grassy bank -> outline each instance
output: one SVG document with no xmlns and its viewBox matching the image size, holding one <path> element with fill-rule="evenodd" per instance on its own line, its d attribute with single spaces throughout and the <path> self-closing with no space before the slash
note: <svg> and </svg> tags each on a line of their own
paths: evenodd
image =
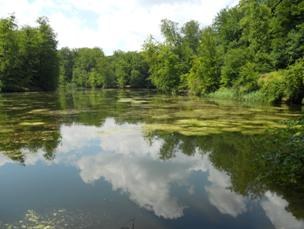
<svg viewBox="0 0 304 229">
<path fill-rule="evenodd" d="M 239 93 L 237 90 L 228 88 L 222 88 L 220 89 L 207 95 L 208 98 L 218 99 L 229 100 L 235 100 L 245 102 L 253 103 L 257 103 L 270 104 L 274 102 L 270 101 L 264 93 L 260 91 L 256 91 L 248 93 Z"/>
</svg>

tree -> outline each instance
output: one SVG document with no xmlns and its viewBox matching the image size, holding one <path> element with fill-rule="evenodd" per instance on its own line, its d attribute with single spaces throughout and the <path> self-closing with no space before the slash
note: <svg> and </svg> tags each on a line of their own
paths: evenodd
<svg viewBox="0 0 304 229">
<path fill-rule="evenodd" d="M 32 82 L 33 78 L 37 78 L 39 73 L 38 71 L 40 62 L 39 53 L 39 41 L 38 30 L 29 26 L 25 26 L 18 31 L 18 58 L 19 62 L 18 71 L 18 82 L 15 83 L 16 90 L 28 90 Z"/>
<path fill-rule="evenodd" d="M 265 73 L 274 70 L 273 66 L 273 62 L 272 58 L 270 54 L 271 50 L 271 14 L 271 10 L 265 3 L 254 0 L 249 0 L 245 1 L 241 1 L 240 5 L 240 9 L 243 13 L 244 17 L 239 21 L 243 31 L 241 39 L 247 46 L 252 55 L 250 56 L 253 58 L 248 61 L 254 62 L 256 66 L 255 70 L 259 73 Z"/>
<path fill-rule="evenodd" d="M 243 30 L 240 24 L 240 22 L 243 17 L 243 13 L 240 9 L 240 8 L 236 6 L 236 7 L 221 10 L 214 20 L 213 27 L 218 37 L 219 41 L 219 46 L 221 46 L 223 52 L 226 53 L 229 49 L 236 48 L 240 47 L 242 44 L 241 40 L 242 34 L 242 30 Z"/>
<path fill-rule="evenodd" d="M 274 0 L 267 0 L 267 5 L 272 9 L 271 28 L 271 32 L 273 37 L 271 43 L 271 47 L 272 49 L 271 54 L 275 62 L 276 68 L 286 68 L 287 66 L 296 62 L 296 60 L 304 56 L 304 49 L 303 45 L 304 41 L 304 9 L 302 0 L 280 0 L 282 1 Z"/>
<path fill-rule="evenodd" d="M 181 83 L 180 88 L 185 89 L 187 89 L 187 75 L 191 69 L 194 58 L 197 56 L 199 48 L 201 35 L 201 31 L 199 25 L 199 23 L 195 21 L 189 21 L 184 24 L 181 29 L 182 39 L 182 41 L 179 53 L 180 53 L 181 71 Z"/>
<path fill-rule="evenodd" d="M 192 67 L 188 76 L 188 86 L 191 91 L 196 94 L 204 94 L 212 92 L 219 88 L 220 78 L 220 68 L 221 62 L 218 54 L 216 36 L 214 32 L 211 27 L 207 27 L 209 28 L 204 29 L 201 37 L 198 55 L 195 59 Z"/>
<path fill-rule="evenodd" d="M 114 68 L 114 72 L 117 80 L 118 86 L 121 88 L 123 88 L 128 84 L 130 75 L 129 70 L 128 61 L 126 55 L 121 51 L 116 51 L 114 54 L 114 60 L 113 64 Z"/>
<path fill-rule="evenodd" d="M 17 26 L 15 23 L 15 16 L 10 17 L 5 19 L 0 19 L 0 90 L 7 91 L 13 91 L 16 83 L 17 83 L 17 79 L 14 77 L 17 72 L 18 63 L 17 65 L 18 55 L 17 32 Z"/>
<path fill-rule="evenodd" d="M 59 76 L 60 80 L 60 84 L 63 85 L 66 83 L 70 83 L 72 82 L 73 74 L 73 69 L 75 61 L 75 51 L 70 49 L 66 47 L 63 48 L 58 51 L 58 52 L 60 67 L 60 72 Z"/>
<path fill-rule="evenodd" d="M 161 22 L 161 32 L 165 39 L 165 43 L 168 45 L 175 47 L 180 45 L 181 43 L 181 37 L 177 23 L 167 19 L 163 19 Z"/>
<path fill-rule="evenodd" d="M 230 49 L 224 57 L 224 61 L 223 66 L 221 70 L 221 84 L 225 87 L 232 87 L 235 83 L 239 77 L 241 67 L 244 66 L 247 61 L 248 57 L 248 53 L 246 49 L 238 48 L 234 49 Z"/>
<path fill-rule="evenodd" d="M 285 92 L 286 96 L 289 102 L 299 104 L 301 104 L 304 97 L 304 59 L 300 59 L 294 64 L 289 66 L 286 71 L 284 81 L 285 79 L 285 87 L 286 85 Z"/>
<path fill-rule="evenodd" d="M 73 70 L 73 78 L 72 82 L 74 82 L 77 86 L 82 87 L 102 87 L 103 78 L 104 76 L 102 70 L 104 70 L 97 66 L 100 62 L 105 61 L 106 56 L 105 58 L 103 51 L 101 49 L 97 48 L 89 49 L 91 48 L 82 48 L 75 50 L 75 60 Z"/>
<path fill-rule="evenodd" d="M 0 84 L 3 91 L 17 91 L 40 90 L 55 90 L 58 84 L 58 69 L 57 44 L 56 37 L 46 18 L 37 19 L 38 27 L 23 26 L 20 30 L 15 23 L 15 17 L 11 15 L 11 17 L 0 20 Z"/>
<path fill-rule="evenodd" d="M 186 50 L 182 53 L 188 57 L 187 59 L 189 59 L 194 55 L 196 55 L 198 50 L 201 36 L 201 32 L 198 21 L 193 21 L 186 22 L 181 29 L 182 37 L 182 46 L 183 50 Z"/>
<path fill-rule="evenodd" d="M 174 49 L 168 45 L 163 44 L 159 44 L 150 39 L 145 43 L 144 50 L 144 55 L 146 60 L 149 65 L 149 69 L 150 77 L 152 84 L 158 89 L 163 92 L 169 92 L 173 93 L 177 92 L 180 84 L 181 78 L 180 80 L 181 75 L 179 57 L 174 51 Z"/>
<path fill-rule="evenodd" d="M 53 30 L 50 26 L 47 18 L 41 17 L 37 21 L 39 25 L 38 30 L 38 46 L 39 50 L 38 54 L 39 60 L 38 74 L 33 77 L 32 82 L 33 87 L 36 88 L 36 87 L 43 90 L 55 90 L 58 84 L 59 68 L 59 63 L 57 53 L 57 45 L 56 36 Z"/>
</svg>

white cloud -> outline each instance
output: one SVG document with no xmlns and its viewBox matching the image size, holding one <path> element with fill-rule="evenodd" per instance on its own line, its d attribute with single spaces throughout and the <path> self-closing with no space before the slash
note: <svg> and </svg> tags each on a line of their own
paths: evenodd
<svg viewBox="0 0 304 229">
<path fill-rule="evenodd" d="M 144 136 L 142 124 L 131 124 L 127 123 L 119 124 L 112 118 L 107 118 L 102 126 L 98 127 L 78 125 L 62 126 L 60 130 L 62 141 L 56 150 L 56 157 L 54 161 L 50 162 L 45 160 L 43 156 L 44 152 L 40 150 L 34 154 L 25 149 L 21 149 L 25 155 L 25 164 L 29 166 L 34 166 L 37 162 L 42 161 L 49 165 L 54 164 L 66 164 L 72 166 L 76 166 L 80 172 L 80 176 L 84 182 L 90 184 L 103 178 L 112 185 L 113 190 L 121 191 L 127 194 L 130 199 L 139 206 L 153 212 L 158 216 L 169 219 L 174 219 L 183 216 L 183 212 L 187 205 L 186 203 L 182 203 L 178 198 L 171 193 L 173 184 L 185 187 L 190 196 L 195 192 L 193 184 L 187 182 L 189 177 L 194 171 L 208 172 L 208 179 L 210 183 L 205 187 L 210 203 L 218 209 L 221 213 L 230 215 L 235 217 L 240 214 L 246 211 L 245 199 L 239 195 L 227 189 L 231 184 L 229 176 L 225 173 L 216 169 L 209 160 L 209 155 L 197 152 L 194 156 L 187 156 L 178 150 L 174 158 L 164 161 L 159 158 L 159 152 L 164 143 L 163 139 L 153 138 L 148 141 Z M 0 165 L 8 163 L 7 159 L 0 154 Z M 92 154 L 87 151 L 94 144 L 97 150 Z"/>
<path fill-rule="evenodd" d="M 266 200 L 262 201 L 261 205 L 265 212 L 267 216 L 275 227 L 277 229 L 300 229 L 304 228 L 304 221 L 302 220 L 298 220 L 289 212 L 285 209 L 288 207 L 288 202 L 281 197 L 274 193 L 268 191 L 268 192 L 265 193 L 265 199 Z"/>
<path fill-rule="evenodd" d="M 183 3 L 198 3 L 201 1 L 199 0 L 139 0 L 139 2 L 145 5 L 149 5 L 162 4 L 172 4 L 176 3 L 174 4 Z"/>
<path fill-rule="evenodd" d="M 171 195 L 170 190 L 171 184 L 183 179 L 191 171 L 187 170 L 185 171 L 180 167 L 184 167 L 188 168 L 192 164 L 187 161 L 179 163 L 161 163 L 160 161 L 152 159 L 148 156 L 141 157 L 135 156 L 119 155 L 111 153 L 105 153 L 82 158 L 78 161 L 78 165 L 81 172 L 80 174 L 85 183 L 90 183 L 103 178 L 112 184 L 113 190 L 120 190 L 128 194 L 129 198 L 141 207 L 154 212 L 158 216 L 171 219 L 182 217 L 184 206 L 178 202 L 178 200 Z"/>
<path fill-rule="evenodd" d="M 80 170 L 80 175 L 85 183 L 92 183 L 102 178 L 110 182 L 114 190 L 119 190 L 128 194 L 130 199 L 140 206 L 148 210 L 152 211 L 158 216 L 170 219 L 182 217 L 184 206 L 181 204 L 171 195 L 170 190 L 171 185 L 175 183 L 180 183 L 195 169 L 201 166 L 202 161 L 195 157 L 187 157 L 183 155 L 166 162 L 159 160 L 159 152 L 162 145 L 163 141 L 159 139 L 153 139 L 149 142 L 144 138 L 141 126 L 127 123 L 120 125 L 115 122 L 114 119 L 107 119 L 104 124 L 100 129 L 101 147 L 101 152 L 95 155 L 85 156 L 82 157 L 75 163 Z"/>
<path fill-rule="evenodd" d="M 28 149 L 21 149 L 25 156 L 25 163 L 28 167 L 42 161 L 49 165 L 54 164 L 64 164 L 77 167 L 84 183 L 91 184 L 101 179 L 108 181 L 112 186 L 113 190 L 124 192 L 131 201 L 161 217 L 171 219 L 182 217 L 188 205 L 171 192 L 174 185 L 183 186 L 190 196 L 196 191 L 193 185 L 188 179 L 194 171 L 205 172 L 209 183 L 203 185 L 210 204 L 217 208 L 220 213 L 236 217 L 248 211 L 246 197 L 236 193 L 229 189 L 231 185 L 231 179 L 228 174 L 215 168 L 209 158 L 209 153 L 202 154 L 198 152 L 192 156 L 188 156 L 177 150 L 175 157 L 165 161 L 159 159 L 159 152 L 164 143 L 160 138 L 153 138 L 148 141 L 144 136 L 141 124 L 133 124 L 127 123 L 119 124 L 112 118 L 107 118 L 101 127 L 78 125 L 62 126 L 60 130 L 62 138 L 62 143 L 56 150 L 56 157 L 54 161 L 45 161 L 43 149 L 33 154 Z M 287 210 L 288 202 L 277 194 L 268 191 L 259 203 L 265 213 L 276 229 L 297 229 L 304 228 L 304 220 L 298 220 Z M 13 163 L 10 159 L 0 153 L 0 167 L 9 163 Z M 97 149 L 92 153 L 87 151 L 93 144 Z"/>
<path fill-rule="evenodd" d="M 0 167 L 5 165 L 9 163 L 13 163 L 12 160 L 5 156 L 4 153 L 0 152 Z"/>
<path fill-rule="evenodd" d="M 24 164 L 27 166 L 33 166 L 40 161 L 44 161 L 46 164 L 50 164 L 53 162 L 51 161 L 47 161 L 44 157 L 45 152 L 41 149 L 40 149 L 36 152 L 35 153 L 31 152 L 31 150 L 24 148 L 23 148 L 20 150 L 24 156 Z"/>
<path fill-rule="evenodd" d="M 53 27 L 58 35 L 59 47 L 67 46 L 72 48 L 79 47 L 102 47 L 107 54 L 111 54 L 115 50 L 119 49 L 124 50 L 139 50 L 147 36 L 151 34 L 159 39 L 160 37 L 160 29 L 159 27 L 161 19 L 167 18 L 182 23 L 193 19 L 199 21 L 202 25 L 206 25 L 210 24 L 218 11 L 227 6 L 237 5 L 238 0 L 159 0 L 155 1 L 143 0 L 130 0 L 126 1 L 116 0 L 68 0 L 64 1 L 50 0 L 0 0 L 0 17 L 6 16 L 14 12 L 20 24 L 34 24 L 35 20 L 40 16 L 48 16 Z"/>
<path fill-rule="evenodd" d="M 69 126 L 67 125 L 62 125 L 60 129 L 60 134 L 62 137 L 60 145 L 57 147 L 56 152 L 61 153 L 68 153 L 72 151 L 80 150 L 81 148 L 88 147 L 92 141 L 96 140 L 97 142 L 99 139 L 98 132 L 101 128 L 92 126 L 87 126 L 81 125 L 73 124 Z"/>
<path fill-rule="evenodd" d="M 245 200 L 245 198 L 241 195 L 229 190 L 229 187 L 231 187 L 231 181 L 229 176 L 223 172 L 216 169 L 212 166 L 210 166 L 209 171 L 209 175 L 208 179 L 211 183 L 211 185 L 205 187 L 209 197 L 210 203 L 216 207 L 222 214 L 227 214 L 236 217 L 241 214 L 247 211 Z"/>
<path fill-rule="evenodd" d="M 186 182 L 188 177 L 195 171 L 208 172 L 208 179 L 211 184 L 204 188 L 206 189 L 210 203 L 216 207 L 221 213 L 230 215 L 235 217 L 246 211 L 245 198 L 229 190 L 231 183 L 229 176 L 226 173 L 216 170 L 209 159 L 209 155 L 205 153 L 202 157 L 198 152 L 196 155 L 189 157 L 178 151 L 175 157 L 167 161 L 163 161 L 159 159 L 159 153 L 163 143 L 162 139 L 154 138 L 149 142 L 144 138 L 141 125 L 131 124 L 126 123 L 122 124 L 117 124 L 114 119 L 107 119 L 98 132 L 101 139 L 101 152 L 94 155 L 84 155 L 77 160 L 76 165 L 80 170 L 80 175 L 85 183 L 92 183 L 102 178 L 111 183 L 113 190 L 119 190 L 128 194 L 130 199 L 142 207 L 153 212 L 158 216 L 170 219 L 178 218 L 182 216 L 185 205 L 172 195 L 171 190 L 171 186 L 175 184 L 181 185 L 186 187 L 190 195 L 194 192 L 193 186 Z"/>
<path fill-rule="evenodd" d="M 123 154 L 128 155 L 132 154 L 140 156 L 144 155 L 148 155 L 152 158 L 159 159 L 159 153 L 160 149 L 163 144 L 163 141 L 159 139 L 152 139 L 151 143 L 145 138 L 142 130 L 142 126 L 139 124 L 134 124 L 124 123 L 120 125 L 116 123 L 115 119 L 111 118 L 107 118 L 102 126 L 99 131 L 99 136 L 101 139 L 101 148 L 103 152 L 109 152 L 117 154 Z"/>
</svg>

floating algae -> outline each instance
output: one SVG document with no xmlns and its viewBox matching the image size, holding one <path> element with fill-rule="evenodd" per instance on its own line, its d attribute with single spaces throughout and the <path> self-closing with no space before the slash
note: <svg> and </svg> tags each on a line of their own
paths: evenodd
<svg viewBox="0 0 304 229">
<path fill-rule="evenodd" d="M 141 100 L 129 98 L 121 98 L 117 101 L 120 103 L 127 103 L 140 104 L 148 102 L 145 100 Z"/>
<path fill-rule="evenodd" d="M 188 119 L 179 119 L 171 123 L 160 123 L 144 124 L 145 131 L 149 133 L 155 131 L 161 131 L 169 133 L 173 132 L 182 134 L 186 136 L 203 136 L 215 134 L 220 134 L 226 132 L 237 132 L 248 135 L 264 133 L 265 129 L 276 128 L 284 128 L 287 126 L 283 123 L 267 120 L 253 120 L 237 119 L 232 121 L 228 119 L 200 119 L 190 118 Z"/>
<path fill-rule="evenodd" d="M 15 131 L 11 128 L 8 128 L 0 127 L 0 134 L 5 133 L 10 133 Z"/>
<path fill-rule="evenodd" d="M 38 126 L 45 125 L 45 123 L 43 122 L 22 122 L 18 124 L 21 126 Z"/>
<path fill-rule="evenodd" d="M 49 111 L 49 109 L 34 109 L 29 112 L 27 113 L 32 114 L 38 114 L 45 113 Z"/>
<path fill-rule="evenodd" d="M 167 114 L 163 114 L 161 115 L 154 115 L 153 114 L 152 119 L 161 120 L 166 120 L 172 118 L 172 116 Z"/>
</svg>

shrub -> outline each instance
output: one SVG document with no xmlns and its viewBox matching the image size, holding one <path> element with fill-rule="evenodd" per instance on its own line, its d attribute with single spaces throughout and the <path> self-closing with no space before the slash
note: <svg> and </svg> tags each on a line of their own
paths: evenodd
<svg viewBox="0 0 304 229">
<path fill-rule="evenodd" d="M 286 82 L 285 93 L 286 97 L 289 102 L 299 104 L 301 103 L 304 97 L 304 59 L 301 59 L 294 64 L 288 67 L 285 73 L 285 84 Z"/>
<path fill-rule="evenodd" d="M 224 64 L 221 70 L 221 84 L 225 87 L 232 87 L 237 79 L 239 78 L 240 71 L 241 67 L 245 65 L 249 58 L 248 55 L 248 50 L 239 48 L 235 48 L 237 49 L 232 49 L 228 51 L 224 58 Z"/>
<path fill-rule="evenodd" d="M 270 103 L 276 103 L 281 102 L 282 99 L 284 95 L 285 82 L 284 81 L 284 72 L 282 71 L 275 71 L 277 72 L 273 72 L 262 75 L 258 81 L 258 84 L 260 88 L 261 93 L 265 95 L 265 100 Z"/>
<path fill-rule="evenodd" d="M 245 93 L 249 93 L 254 91 L 258 89 L 257 81 L 259 73 L 256 71 L 256 65 L 253 63 L 248 62 L 240 68 L 239 77 L 239 78 L 236 82 L 235 86 L 238 91 L 242 94 Z"/>
</svg>

